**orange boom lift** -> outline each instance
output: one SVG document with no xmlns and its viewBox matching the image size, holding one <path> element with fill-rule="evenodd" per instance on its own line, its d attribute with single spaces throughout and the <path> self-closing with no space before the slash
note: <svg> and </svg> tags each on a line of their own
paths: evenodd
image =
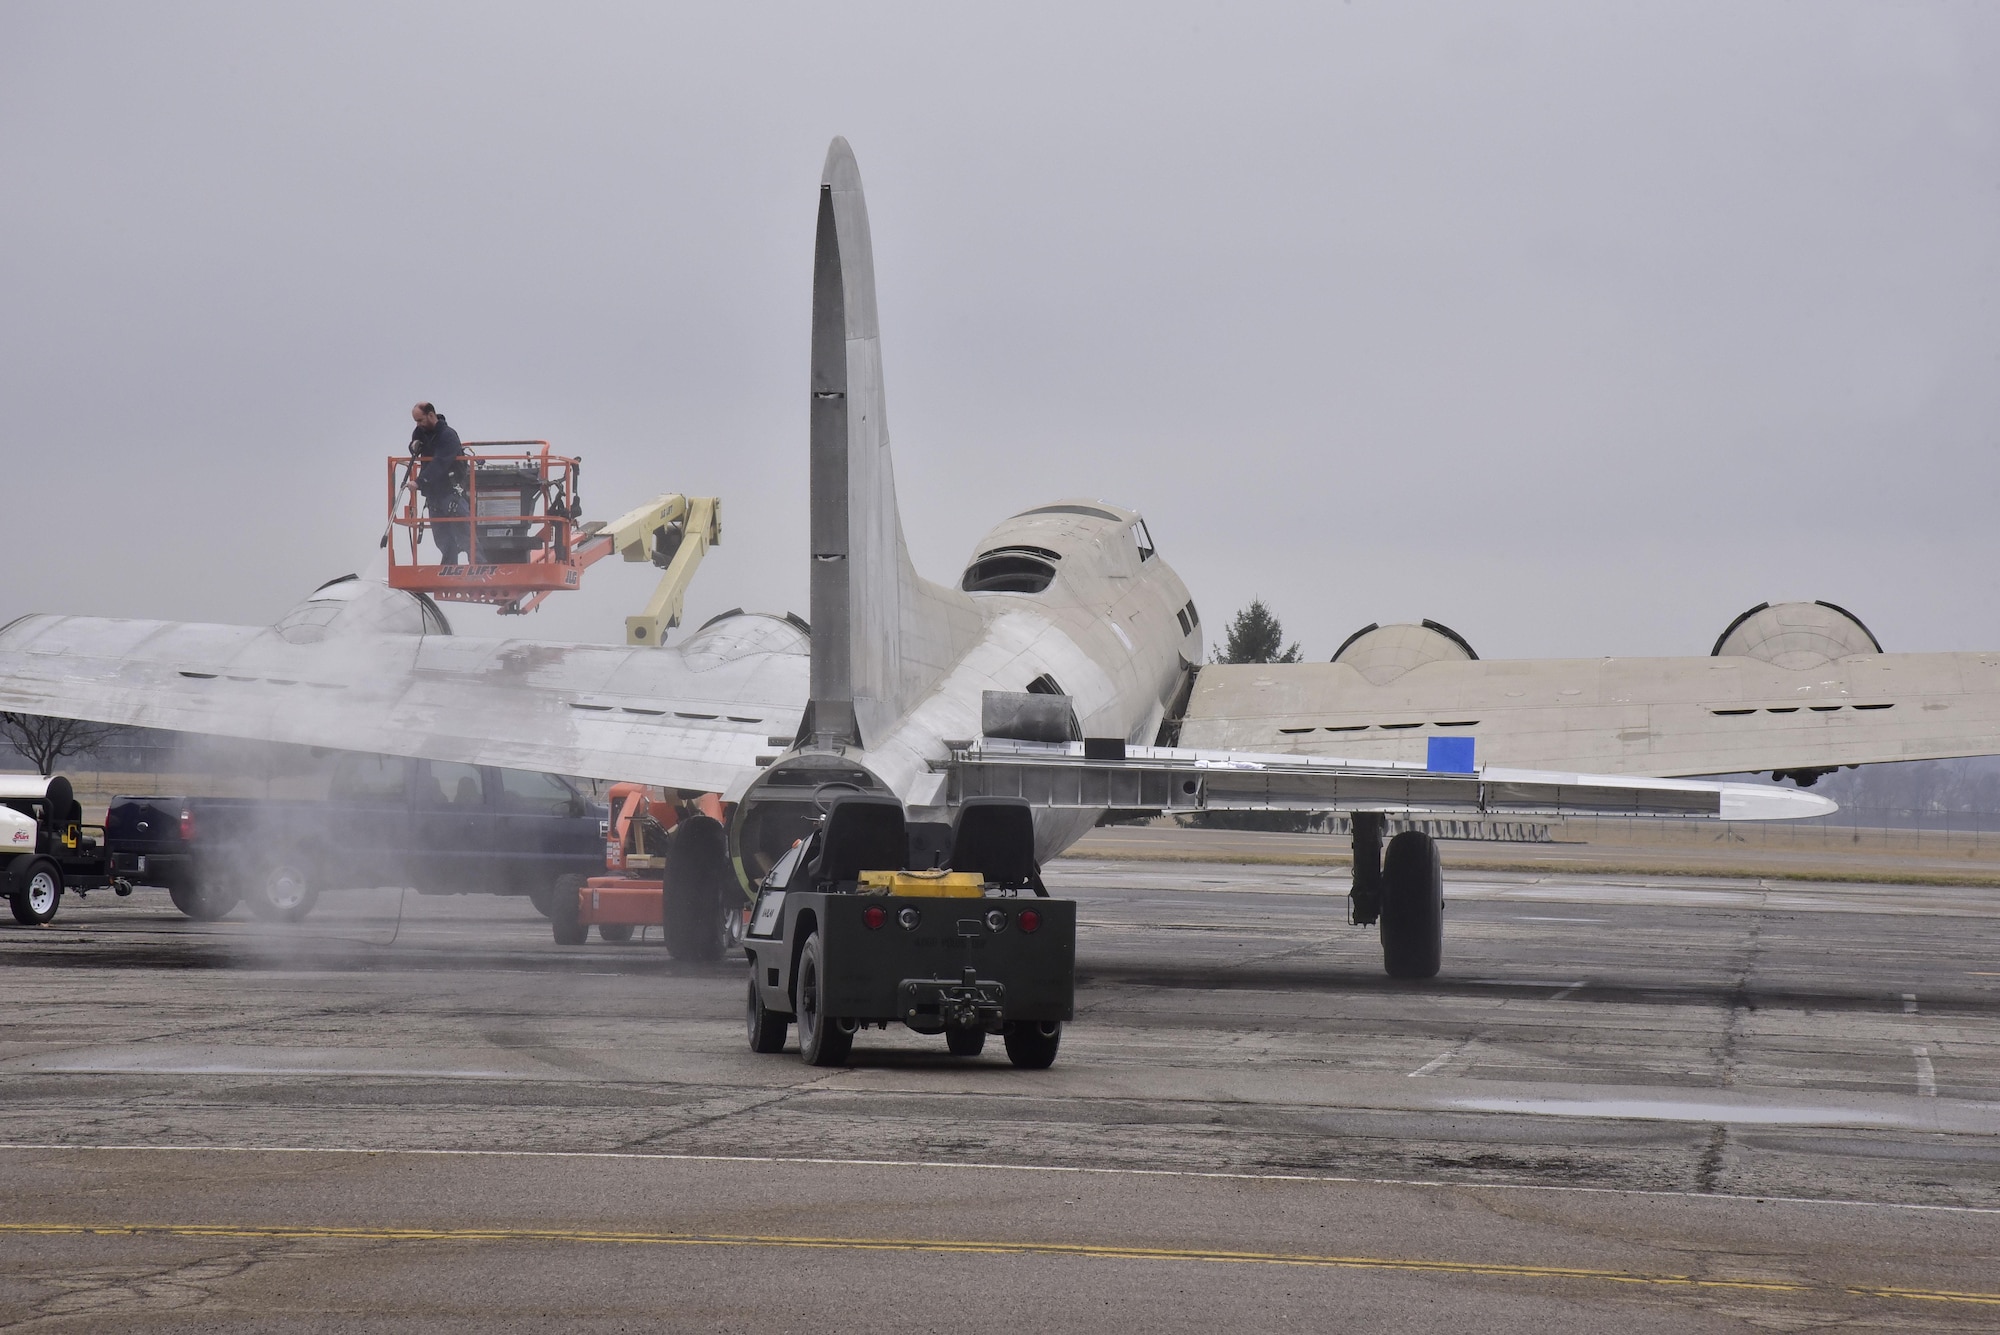
<svg viewBox="0 0 2000 1335">
<path fill-rule="evenodd" d="M 719 500 L 667 493 L 609 523 L 581 521 L 580 458 L 556 454 L 544 440 L 470 442 L 465 447 L 467 515 L 435 518 L 427 513 L 417 487 L 418 460 L 404 455 L 387 458 L 389 586 L 424 593 L 437 600 L 495 605 L 504 616 L 532 612 L 552 593 L 579 588 L 583 570 L 615 552 L 629 562 L 651 561 L 665 573 L 643 612 L 627 619 L 627 644 L 656 646 L 680 619 L 684 595 L 704 554 L 720 540 Z M 440 523 L 468 525 L 469 555 L 465 564 L 425 564 L 424 544 Z"/>
</svg>

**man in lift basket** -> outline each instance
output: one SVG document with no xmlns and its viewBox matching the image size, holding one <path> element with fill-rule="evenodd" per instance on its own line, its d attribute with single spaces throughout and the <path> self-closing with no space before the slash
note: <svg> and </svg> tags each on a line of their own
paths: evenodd
<svg viewBox="0 0 2000 1335">
<path fill-rule="evenodd" d="M 457 433 L 430 402 L 418 402 L 411 411 L 416 424 L 410 440 L 410 456 L 420 461 L 417 484 L 425 499 L 427 512 L 433 521 L 432 536 L 439 549 L 441 565 L 463 564 L 469 551 L 468 522 L 435 522 L 447 519 L 461 519 L 468 514 L 463 446 Z"/>
</svg>

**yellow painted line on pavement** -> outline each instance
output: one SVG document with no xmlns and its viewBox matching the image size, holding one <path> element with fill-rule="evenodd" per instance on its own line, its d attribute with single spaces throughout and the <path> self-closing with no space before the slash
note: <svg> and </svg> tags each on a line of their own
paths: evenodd
<svg viewBox="0 0 2000 1335">
<path fill-rule="evenodd" d="M 1389 1257 L 1327 1255 L 1031 1241 L 714 1234 L 518 1228 L 421 1228 L 148 1224 L 0 1223 L 0 1236 L 161 1237 L 228 1240 L 516 1243 L 561 1243 L 637 1246 L 687 1246 L 1069 1257 L 1100 1260 L 1173 1261 L 1396 1271 L 1469 1276 L 1590 1281 L 1640 1286 L 1738 1290 L 1774 1294 L 1804 1294 L 1829 1291 L 1831 1287 L 1803 1281 L 1712 1278 L 1573 1267 Z M 1843 1292 L 1858 1296 L 2000 1306 L 2000 1294 L 1848 1285 Z"/>
</svg>

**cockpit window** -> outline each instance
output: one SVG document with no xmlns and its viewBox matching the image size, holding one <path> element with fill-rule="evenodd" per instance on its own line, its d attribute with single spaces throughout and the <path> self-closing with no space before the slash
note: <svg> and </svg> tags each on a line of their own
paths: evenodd
<svg viewBox="0 0 2000 1335">
<path fill-rule="evenodd" d="M 1145 522 L 1142 517 L 1133 523 L 1131 533 L 1135 541 L 1142 562 L 1155 556 L 1155 548 Z"/>
<path fill-rule="evenodd" d="M 1055 578 L 1057 568 L 1049 562 L 1016 549 L 1005 549 L 985 555 L 974 561 L 965 572 L 960 585 L 965 592 L 990 592 L 1037 593 L 1045 591 Z"/>
</svg>

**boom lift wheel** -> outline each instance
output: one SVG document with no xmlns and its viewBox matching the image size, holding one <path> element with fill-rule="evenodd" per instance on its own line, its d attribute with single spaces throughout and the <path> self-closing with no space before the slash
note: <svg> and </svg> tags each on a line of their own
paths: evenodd
<svg viewBox="0 0 2000 1335">
<path fill-rule="evenodd" d="M 56 916 L 63 890 L 61 870 L 54 861 L 45 857 L 25 857 L 20 860 L 21 865 L 11 869 L 10 907 L 15 920 L 22 925 L 40 925 L 48 922 Z"/>
<path fill-rule="evenodd" d="M 753 973 L 749 981 L 746 1017 L 749 1043 L 752 1051 L 763 1054 L 777 1053 L 783 1051 L 791 1019 L 784 1014 L 770 1011 L 764 1004 L 758 982 Z"/>
<path fill-rule="evenodd" d="M 1386 973 L 1395 978 L 1424 979 L 1434 977 L 1440 970 L 1442 953 L 1443 899 L 1441 860 L 1435 840 L 1421 831 L 1403 831 L 1390 841 L 1384 861 L 1380 923 L 1381 942 Z"/>
<path fill-rule="evenodd" d="M 985 1031 L 974 1028 L 953 1027 L 946 1028 L 945 1035 L 948 1049 L 953 1056 L 970 1057 L 979 1055 L 983 1049 L 986 1037 Z"/>
<path fill-rule="evenodd" d="M 1018 1069 L 1038 1070 L 1050 1067 L 1055 1060 L 1060 1043 L 1062 1026 L 1059 1022 L 1012 1021 L 1005 1025 L 1004 1042 L 1011 1063 Z"/>
<path fill-rule="evenodd" d="M 826 972 L 822 936 L 816 931 L 806 938 L 798 965 L 796 1009 L 802 1059 L 809 1065 L 827 1067 L 845 1064 L 851 1050 L 853 1030 L 842 1026 L 840 1021 L 825 1014 L 822 1009 L 823 981 Z"/>
<path fill-rule="evenodd" d="M 553 937 L 556 944 L 568 946 L 583 945 L 588 936 L 588 925 L 580 922 L 580 909 L 579 894 L 585 883 L 585 877 L 574 874 L 568 874 L 556 878 L 553 889 L 550 919 Z"/>
</svg>

